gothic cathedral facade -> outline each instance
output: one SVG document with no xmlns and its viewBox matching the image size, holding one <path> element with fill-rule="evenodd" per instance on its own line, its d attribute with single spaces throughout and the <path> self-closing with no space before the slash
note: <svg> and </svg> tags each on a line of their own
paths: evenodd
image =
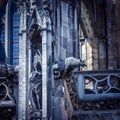
<svg viewBox="0 0 120 120">
<path fill-rule="evenodd" d="M 117 0 L 1 0 L 0 3 L 0 120 L 89 120 L 120 120 L 120 111 L 119 113 L 120 105 L 120 61 L 119 44 L 120 46 L 119 37 L 119 8 L 120 2 Z"/>
</svg>

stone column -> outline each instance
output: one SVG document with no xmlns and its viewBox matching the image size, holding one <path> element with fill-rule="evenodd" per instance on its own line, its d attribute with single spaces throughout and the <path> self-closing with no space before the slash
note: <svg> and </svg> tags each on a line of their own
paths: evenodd
<svg viewBox="0 0 120 120">
<path fill-rule="evenodd" d="M 27 62 L 27 58 L 28 60 L 27 53 L 27 39 L 26 24 L 26 4 L 24 1 L 23 4 L 21 7 L 20 22 L 20 29 L 19 42 L 20 40 L 19 45 L 19 96 L 18 101 L 19 99 L 18 110 L 18 120 L 27 120 L 27 84 L 28 78 L 27 65 L 28 67 Z"/>
<path fill-rule="evenodd" d="M 56 27 L 55 30 L 56 28 L 55 33 L 56 33 L 55 36 L 55 54 L 54 52 L 55 58 L 54 56 L 55 61 L 58 61 L 59 57 L 60 59 L 60 55 L 61 47 L 60 49 L 61 41 L 61 13 L 60 15 L 61 11 L 60 13 L 61 9 L 61 6 L 60 8 L 61 2 L 60 1 L 56 1 L 56 7 L 57 7 L 55 12 L 57 12 L 55 14 L 56 18 L 55 16 L 56 20 L 55 18 L 56 23 Z"/>
<path fill-rule="evenodd" d="M 107 65 L 105 64 L 107 64 L 106 59 L 106 43 L 104 39 L 99 39 L 99 69 L 106 69 Z"/>
<path fill-rule="evenodd" d="M 115 51 L 116 47 L 115 49 L 116 45 L 115 47 L 115 41 L 114 43 L 113 38 L 112 34 L 113 36 L 111 29 L 112 31 L 112 25 L 113 19 L 112 21 L 113 17 L 113 9 L 114 5 L 113 7 L 113 1 L 111 0 L 106 0 L 106 9 L 107 19 L 106 17 L 107 23 L 107 27 L 106 25 L 107 29 L 107 43 L 108 49 L 107 47 L 108 53 L 108 57 L 107 55 L 108 59 L 108 69 L 112 69 L 116 68 L 116 64 Z"/>
<path fill-rule="evenodd" d="M 98 65 L 99 69 L 106 69 L 107 65 L 106 64 L 107 59 L 106 54 L 107 50 L 106 52 L 106 47 L 107 39 L 105 37 L 106 34 L 105 21 L 106 23 L 105 18 L 105 12 L 104 3 L 105 5 L 104 1 L 101 1 L 97 0 L 96 3 L 96 9 L 97 15 L 96 13 L 97 17 L 96 15 L 97 21 L 97 28 L 98 36 L 97 34 L 98 38 L 98 44 L 97 42 L 98 46 L 98 60 L 99 58 Z"/>
<path fill-rule="evenodd" d="M 99 68 L 98 63 L 98 38 L 93 38 L 94 41 L 92 45 L 92 55 L 93 61 L 92 66 L 93 64 L 93 70 L 98 70 L 98 66 Z"/>
<path fill-rule="evenodd" d="M 77 3 L 75 3 L 76 5 L 75 4 L 74 17 L 74 27 L 75 37 L 74 41 L 75 39 L 74 43 L 75 42 L 74 44 L 76 45 L 74 47 L 76 48 L 72 48 L 75 50 L 73 54 L 75 54 L 75 56 L 73 57 L 80 58 L 79 53 L 79 20 L 78 22 L 79 14 L 78 16 L 79 11 L 78 13 L 79 8 L 79 4 L 77 0 L 73 1 Z"/>
<path fill-rule="evenodd" d="M 42 116 L 43 120 L 47 120 L 47 35 L 46 26 L 47 28 L 46 23 L 46 18 L 44 18 L 43 21 L 43 28 L 44 30 L 42 34 L 43 35 L 42 38 Z"/>
<path fill-rule="evenodd" d="M 93 60 L 92 51 L 92 47 L 90 43 L 88 42 L 86 44 L 86 52 L 87 50 L 86 56 L 87 70 L 92 70 L 93 68 L 93 64 L 92 66 Z M 89 41 L 91 40 L 87 40 Z"/>
<path fill-rule="evenodd" d="M 48 73 L 47 71 L 48 75 L 48 79 L 47 86 L 48 84 L 47 90 L 48 88 L 47 96 L 48 94 L 48 110 L 47 108 L 48 112 L 48 117 L 49 119 L 51 115 L 52 116 L 53 109 L 52 100 L 52 94 L 54 85 L 53 78 L 52 62 L 52 35 L 51 22 L 50 17 L 47 22 L 47 43 L 48 41 L 47 46 L 47 69 Z"/>
<path fill-rule="evenodd" d="M 49 117 L 53 115 L 51 114 L 52 110 L 51 101 L 52 97 L 51 99 L 52 95 L 52 79 L 53 81 L 52 74 L 52 39 L 51 26 L 51 22 L 49 17 L 45 16 L 43 19 L 42 34 L 42 119 L 45 120 L 49 119 Z"/>
<path fill-rule="evenodd" d="M 116 43 L 116 56 L 117 62 L 116 60 L 117 64 L 117 68 L 120 68 L 120 46 L 119 48 L 120 44 L 120 15 L 119 14 L 120 10 L 120 6 L 119 8 L 120 4 L 120 1 L 116 1 L 114 12 L 115 10 L 115 13 L 113 19 L 115 20 L 114 23 L 114 29 L 112 29 L 112 32 L 114 36 L 114 40 Z"/>
<path fill-rule="evenodd" d="M 68 38 L 69 36 L 68 37 L 69 33 L 69 29 L 67 28 L 69 28 L 68 21 L 68 4 L 67 3 L 62 1 L 61 4 L 61 16 L 60 14 L 61 18 L 61 37 L 60 44 L 61 42 L 60 47 L 60 58 L 63 60 L 70 54 L 67 52 L 68 44 L 67 44 L 69 40 Z"/>
</svg>

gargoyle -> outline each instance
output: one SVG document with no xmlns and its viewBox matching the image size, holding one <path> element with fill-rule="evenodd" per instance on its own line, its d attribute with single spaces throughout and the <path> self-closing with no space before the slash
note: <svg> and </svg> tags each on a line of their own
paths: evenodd
<svg viewBox="0 0 120 120">
<path fill-rule="evenodd" d="M 55 80 L 56 79 L 60 79 L 61 77 L 61 79 L 68 78 L 72 71 L 76 68 L 82 66 L 83 67 L 87 66 L 85 62 L 86 61 L 80 61 L 82 60 L 73 57 L 69 57 L 64 60 L 59 61 L 55 62 L 54 66 L 53 64 L 53 71 Z"/>
</svg>

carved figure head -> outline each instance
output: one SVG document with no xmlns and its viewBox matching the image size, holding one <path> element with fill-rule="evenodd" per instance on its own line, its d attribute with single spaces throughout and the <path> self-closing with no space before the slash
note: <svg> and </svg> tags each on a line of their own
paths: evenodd
<svg viewBox="0 0 120 120">
<path fill-rule="evenodd" d="M 34 70 L 41 71 L 42 70 L 41 65 L 39 61 L 37 61 L 37 62 L 33 64 L 33 66 Z"/>
</svg>

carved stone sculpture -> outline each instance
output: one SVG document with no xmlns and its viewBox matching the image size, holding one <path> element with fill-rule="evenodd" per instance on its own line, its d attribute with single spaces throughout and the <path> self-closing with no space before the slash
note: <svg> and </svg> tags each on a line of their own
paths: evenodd
<svg viewBox="0 0 120 120">
<path fill-rule="evenodd" d="M 32 109 L 31 113 L 34 118 L 35 116 L 35 115 L 40 117 L 41 105 L 41 99 L 42 95 L 41 97 L 42 91 L 42 74 L 41 65 L 38 61 L 37 63 L 34 63 L 34 67 L 33 71 L 31 75 L 32 75 L 30 79 L 30 100 Z"/>
<path fill-rule="evenodd" d="M 83 67 L 87 65 L 86 64 L 85 61 L 80 61 L 82 60 L 73 57 L 70 57 L 66 58 L 67 59 L 61 61 L 57 61 L 53 66 L 53 70 L 55 79 L 63 78 L 67 78 L 74 69 L 81 66 Z"/>
</svg>

